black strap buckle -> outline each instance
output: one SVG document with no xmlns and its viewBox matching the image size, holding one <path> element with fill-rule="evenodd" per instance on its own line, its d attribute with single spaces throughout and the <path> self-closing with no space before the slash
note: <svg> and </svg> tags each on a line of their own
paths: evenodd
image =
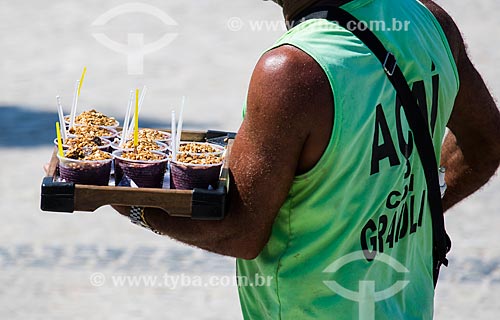
<svg viewBox="0 0 500 320">
<path fill-rule="evenodd" d="M 386 73 L 390 76 L 392 76 L 393 75 L 397 65 L 397 62 L 395 57 L 392 53 L 388 52 L 385 59 L 383 66 L 384 69 Z"/>
</svg>

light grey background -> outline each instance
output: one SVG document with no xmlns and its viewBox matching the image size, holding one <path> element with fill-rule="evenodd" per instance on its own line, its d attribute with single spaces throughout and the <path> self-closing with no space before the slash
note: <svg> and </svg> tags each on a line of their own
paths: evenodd
<svg viewBox="0 0 500 320">
<path fill-rule="evenodd" d="M 107 10 L 128 2 L 120 0 L 58 1 L 0 0 L 0 203 L 2 218 L 0 239 L 0 319 L 126 319 L 158 318 L 171 319 L 241 319 L 237 291 L 235 286 L 182 286 L 174 290 L 158 286 L 114 285 L 112 277 L 118 275 L 143 275 L 162 279 L 164 274 L 189 277 L 234 276 L 234 260 L 212 255 L 138 229 L 107 207 L 92 213 L 78 213 L 72 216 L 52 215 L 39 211 L 40 184 L 43 174 L 41 168 L 51 154 L 50 138 L 54 136 L 53 123 L 57 120 L 54 95 L 61 94 L 66 113 L 69 112 L 74 81 L 80 77 L 83 66 L 88 68 L 80 102 L 80 109 L 93 107 L 121 119 L 130 89 L 146 84 L 149 88 L 141 118 L 143 125 L 169 126 L 171 108 L 178 108 L 183 94 L 187 97 L 185 124 L 187 128 L 237 130 L 251 72 L 260 54 L 282 34 L 284 29 L 252 31 L 255 21 L 270 21 L 269 27 L 275 27 L 281 16 L 280 9 L 270 2 L 251 0 L 229 1 L 203 0 L 150 0 L 146 2 L 164 11 L 177 22 L 178 26 L 166 26 L 153 17 L 142 14 L 130 14 L 115 18 L 103 27 L 91 27 L 92 22 Z M 500 224 L 498 194 L 500 184 L 496 177 L 485 189 L 452 210 L 447 216 L 447 225 L 454 242 L 450 268 L 444 270 L 436 298 L 436 319 L 493 319 L 500 311 L 497 301 L 500 297 L 500 254 L 497 229 Z M 471 56 L 495 95 L 499 96 L 499 31 L 495 17 L 500 8 L 499 2 L 494 0 L 472 1 L 439 1 L 456 18 L 470 47 Z M 125 57 L 104 47 L 91 37 L 94 32 L 103 32 L 116 41 L 125 42 L 127 33 L 136 32 L 145 33 L 145 43 L 158 39 L 165 33 L 178 33 L 177 39 L 168 46 L 145 57 L 143 76 L 128 76 Z M 104 286 L 91 286 L 92 275 L 97 272 L 105 277 Z M 242 21 L 240 32 L 231 31 L 227 21 L 235 22 Z"/>
</svg>

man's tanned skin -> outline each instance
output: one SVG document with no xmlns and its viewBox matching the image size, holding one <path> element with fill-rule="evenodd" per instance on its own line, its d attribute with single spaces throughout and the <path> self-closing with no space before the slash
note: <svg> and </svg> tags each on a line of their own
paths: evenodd
<svg viewBox="0 0 500 320">
<path fill-rule="evenodd" d="M 468 57 L 463 39 L 457 27 L 450 16 L 436 4 L 428 0 L 421 1 L 432 11 L 443 28 L 449 42 L 458 68 L 460 80 L 460 86 L 451 117 L 447 125 L 451 132 L 446 138 L 442 148 L 441 165 L 447 168 L 446 181 L 448 188 L 443 199 L 443 210 L 447 210 L 460 201 L 476 191 L 488 181 L 498 168 L 500 161 L 500 116 L 496 104 L 480 75 Z"/>
<path fill-rule="evenodd" d="M 180 241 L 220 254 L 252 260 L 259 254 L 269 239 L 275 217 L 286 198 L 295 175 L 307 172 L 318 162 L 329 142 L 334 122 L 333 115 L 333 98 L 328 79 L 319 65 L 309 56 L 293 46 L 284 45 L 265 53 L 258 62 L 252 76 L 247 99 L 247 113 L 235 141 L 230 162 L 231 177 L 229 214 L 223 221 L 194 221 L 183 218 L 172 217 L 157 209 L 146 209 L 146 219 L 151 226 L 165 234 Z M 448 126 L 452 133 L 446 138 L 442 153 L 442 165 L 447 168 L 446 180 L 448 187 L 443 203 L 444 210 L 448 209 L 478 189 L 488 181 L 500 164 L 500 114 L 482 79 L 468 58 L 463 40 L 457 27 L 447 13 L 431 1 L 422 1 L 436 17 L 445 31 L 459 71 L 460 88 Z M 128 216 L 130 208 L 116 207 L 118 211 Z M 337 1 L 341 4 L 349 1 Z M 321 1 L 315 5 L 325 4 Z"/>
</svg>

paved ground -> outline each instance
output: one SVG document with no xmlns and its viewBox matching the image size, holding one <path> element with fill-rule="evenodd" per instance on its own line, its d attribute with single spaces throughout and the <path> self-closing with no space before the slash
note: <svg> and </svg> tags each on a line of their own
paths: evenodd
<svg viewBox="0 0 500 320">
<path fill-rule="evenodd" d="M 121 119 L 129 89 L 147 84 L 149 89 L 142 117 L 144 126 L 167 126 L 171 109 L 178 106 L 183 94 L 188 100 L 185 116 L 186 127 L 236 130 L 240 120 L 240 112 L 251 70 L 259 55 L 283 32 L 277 23 L 281 13 L 270 3 L 248 0 L 238 2 L 153 0 L 147 2 L 168 14 L 178 24 L 168 26 L 144 14 L 129 14 L 111 19 L 107 26 L 91 26 L 92 22 L 107 10 L 126 3 L 122 0 L 90 1 L 13 1 L 0 0 L 0 160 L 2 164 L 0 186 L 0 211 L 3 215 L 0 239 L 0 319 L 129 319 L 159 318 L 170 319 L 241 319 L 236 287 L 228 282 L 234 275 L 234 260 L 213 255 L 185 246 L 138 229 L 107 207 L 92 213 L 80 213 L 68 216 L 42 213 L 38 208 L 42 165 L 50 156 L 55 114 L 55 95 L 60 93 L 67 113 L 71 100 L 73 81 L 78 78 L 84 65 L 89 68 L 81 96 L 81 108 L 94 106 Z M 500 297 L 500 248 L 496 245 L 498 241 L 500 180 L 496 177 L 488 187 L 450 212 L 447 217 L 448 228 L 454 240 L 450 268 L 443 271 L 436 298 L 436 319 L 494 319 L 500 310 L 496 302 Z M 474 1 L 440 1 L 456 18 L 470 46 L 471 55 L 496 96 L 500 96 L 500 57 L 498 41 L 499 29 L 494 18 L 500 4 L 494 0 Z M 177 38 L 165 48 L 145 56 L 143 76 L 127 75 L 127 58 L 100 45 L 91 34 L 103 32 L 116 41 L 126 43 L 127 33 L 144 32 L 145 44 L 154 41 L 167 33 L 177 34 Z M 269 21 L 266 28 L 258 21 Z"/>
</svg>

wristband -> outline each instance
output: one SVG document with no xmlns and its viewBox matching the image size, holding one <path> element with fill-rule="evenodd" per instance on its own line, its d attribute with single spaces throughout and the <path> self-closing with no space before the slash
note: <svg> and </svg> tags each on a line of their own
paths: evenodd
<svg viewBox="0 0 500 320">
<path fill-rule="evenodd" d="M 132 206 L 130 210 L 130 215 L 129 215 L 131 223 L 138 225 L 151 231 L 159 235 L 161 235 L 161 233 L 157 230 L 151 227 L 146 221 L 144 216 L 145 212 L 143 207 L 140 207 Z"/>
</svg>

